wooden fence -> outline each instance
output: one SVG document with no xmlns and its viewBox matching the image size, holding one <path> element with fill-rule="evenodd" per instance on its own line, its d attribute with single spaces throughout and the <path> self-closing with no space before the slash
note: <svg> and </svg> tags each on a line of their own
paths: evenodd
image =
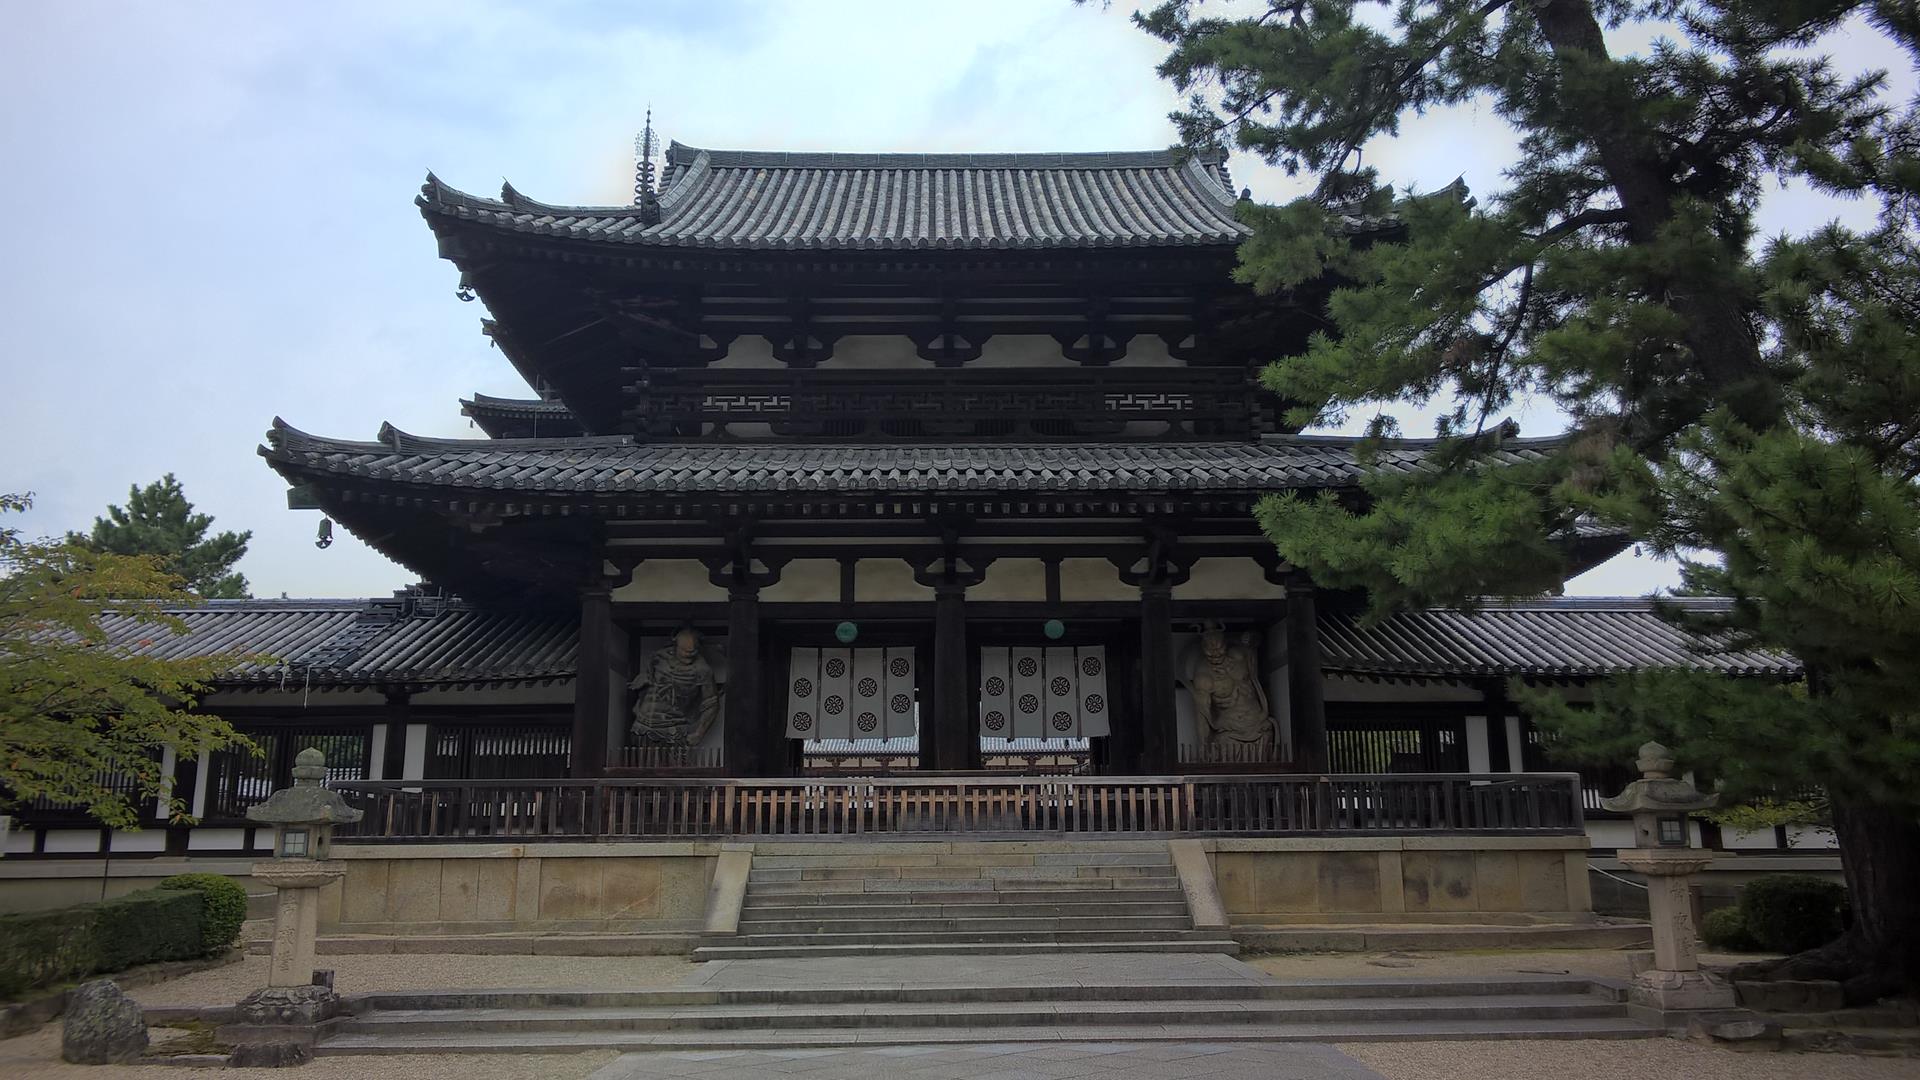
<svg viewBox="0 0 1920 1080">
<path fill-rule="evenodd" d="M 1121 835 L 1578 834 L 1583 827 L 1577 774 L 1214 776 L 1143 778 L 1019 777 L 808 779 L 612 779 L 569 781 L 388 781 L 333 784 L 367 816 L 339 833 L 365 842 L 520 839 L 595 840 L 713 837 L 887 836 L 937 834 Z"/>
</svg>

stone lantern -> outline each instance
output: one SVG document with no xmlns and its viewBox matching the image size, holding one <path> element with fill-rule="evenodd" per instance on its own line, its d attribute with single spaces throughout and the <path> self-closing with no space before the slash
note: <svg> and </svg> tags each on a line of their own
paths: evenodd
<svg viewBox="0 0 1920 1080">
<path fill-rule="evenodd" d="M 1716 806 L 1719 796 L 1702 794 L 1688 781 L 1674 776 L 1675 761 L 1670 751 L 1656 741 L 1642 745 L 1636 764 L 1644 778 L 1631 782 L 1619 796 L 1601 801 L 1604 809 L 1632 815 L 1637 846 L 1619 851 L 1618 858 L 1629 869 L 1642 873 L 1647 881 L 1654 948 L 1653 968 L 1637 972 L 1628 992 L 1630 1003 L 1662 1011 L 1688 1011 L 1731 1008 L 1736 1003 L 1731 987 L 1719 977 L 1699 969 L 1689 889 L 1691 876 L 1713 861 L 1712 853 L 1689 847 L 1688 814 Z"/>
<path fill-rule="evenodd" d="M 267 800 L 246 810 L 248 820 L 276 828 L 273 860 L 253 864 L 251 878 L 278 890 L 268 986 L 249 995 L 238 1006 L 242 1024 L 278 1026 L 315 1024 L 334 1014 L 339 1002 L 331 986 L 315 985 L 313 965 L 320 889 L 344 876 L 344 870 L 327 861 L 334 826 L 359 821 L 364 812 L 347 805 L 339 793 L 321 786 L 326 774 L 324 752 L 313 747 L 299 752 L 293 772 L 293 786 L 274 791 Z"/>
</svg>

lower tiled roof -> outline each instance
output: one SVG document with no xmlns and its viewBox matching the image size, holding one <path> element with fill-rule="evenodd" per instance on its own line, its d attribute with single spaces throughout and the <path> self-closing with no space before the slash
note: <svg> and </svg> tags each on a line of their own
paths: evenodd
<svg viewBox="0 0 1920 1080">
<path fill-rule="evenodd" d="M 1727 610 L 1726 599 L 1552 598 L 1533 601 L 1489 601 L 1475 610 L 1439 609 L 1401 613 L 1369 627 L 1348 614 L 1326 613 L 1318 619 L 1325 670 L 1372 675 L 1388 674 L 1587 677 L 1656 668 L 1695 668 L 1740 675 L 1796 675 L 1800 663 L 1785 654 L 1749 649 L 1732 649 L 1722 640 L 1696 636 L 1660 615 L 1657 605 L 1701 613 Z"/>
<path fill-rule="evenodd" d="M 549 682 L 574 676 L 577 623 L 575 619 L 476 609 L 460 602 L 417 596 L 386 600 L 215 600 L 173 612 L 189 629 L 183 636 L 123 617 L 109 616 L 103 621 L 114 643 L 154 655 L 173 658 L 229 654 L 259 658 L 236 665 L 217 680 L 223 685 L 288 686 L 488 685 Z"/>
<path fill-rule="evenodd" d="M 189 626 L 189 634 L 176 635 L 112 616 L 106 626 L 118 644 L 155 655 L 174 657 L 231 653 L 275 658 L 238 665 L 219 681 L 228 686 L 454 686 L 549 682 L 574 676 L 577 621 L 569 617 L 486 610 L 432 597 L 403 597 L 390 600 L 220 600 L 176 612 Z M 1319 623 L 1325 671 L 1361 675 L 1590 677 L 1651 668 L 1697 668 L 1739 675 L 1794 676 L 1799 664 L 1786 655 L 1754 650 L 1726 651 L 1679 628 L 1656 613 L 1654 600 L 1558 598 L 1523 602 L 1489 602 L 1474 611 L 1443 609 L 1404 613 L 1369 627 L 1340 612 L 1322 612 Z M 1696 611 L 1724 610 L 1725 600 L 1691 599 L 1661 602 Z"/>
<path fill-rule="evenodd" d="M 1414 440 L 1388 442 L 1363 466 L 1357 439 L 1334 436 L 1268 436 L 1256 442 L 1121 442 L 1053 444 L 923 444 L 637 443 L 625 436 L 542 439 L 455 440 L 418 437 L 384 426 L 377 442 L 357 442 L 312 436 L 276 420 L 261 454 L 290 479 L 327 475 L 454 490 L 535 495 L 626 494 L 630 495 L 803 493 L 904 495 L 947 492 L 1046 493 L 1082 492 L 1257 492 L 1356 485 L 1371 470 L 1411 472 L 1428 468 L 1434 443 Z M 1495 463 L 1511 464 L 1540 459 L 1558 440 L 1514 440 L 1492 455 Z"/>
</svg>

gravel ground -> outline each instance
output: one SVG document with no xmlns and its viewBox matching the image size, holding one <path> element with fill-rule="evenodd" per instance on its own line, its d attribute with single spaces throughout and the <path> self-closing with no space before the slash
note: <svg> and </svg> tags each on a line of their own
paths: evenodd
<svg viewBox="0 0 1920 1080">
<path fill-rule="evenodd" d="M 1338 1048 L 1391 1080 L 1433 1080 L 1468 1076 L 1476 1080 L 1613 1080 L 1620 1077 L 1655 1080 L 1912 1080 L 1920 1071 L 1912 1059 L 1873 1058 L 1830 1054 L 1748 1053 L 1705 1047 L 1669 1038 L 1634 1041 L 1546 1041 L 1341 1044 Z"/>
<path fill-rule="evenodd" d="M 1305 953 L 1242 957 L 1251 965 L 1281 979 L 1484 976 L 1520 973 L 1580 974 L 1628 979 L 1630 950 L 1570 949 L 1531 951 L 1403 951 L 1352 953 Z M 1713 968 L 1760 958 L 1752 955 L 1708 954 L 1701 954 L 1702 963 Z"/>
<path fill-rule="evenodd" d="M 321 1057 L 299 1070 L 272 1069 L 190 1068 L 162 1065 L 104 1067 L 61 1063 L 59 1025 L 53 1023 L 32 1034 L 0 1042 L 0 1075 L 10 1080 L 180 1080 L 192 1076 L 218 1080 L 382 1080 L 579 1080 L 617 1058 L 611 1050 L 569 1055 L 467 1055 L 368 1057 L 345 1056 Z"/>
<path fill-rule="evenodd" d="M 344 994 L 394 990 L 486 988 L 565 988 L 632 989 L 671 985 L 695 968 L 687 958 L 675 956 L 596 957 L 411 954 L 319 956 L 316 963 L 335 971 L 335 988 Z M 248 956 L 240 963 L 133 990 L 129 995 L 146 1005 L 203 1005 L 232 1003 L 266 983 L 268 957 Z"/>
</svg>

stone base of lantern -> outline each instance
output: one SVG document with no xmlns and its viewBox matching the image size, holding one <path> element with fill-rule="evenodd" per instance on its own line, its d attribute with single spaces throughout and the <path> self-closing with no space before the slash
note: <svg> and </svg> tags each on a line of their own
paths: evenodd
<svg viewBox="0 0 1920 1080">
<path fill-rule="evenodd" d="M 310 985 L 265 987 L 249 994 L 236 1005 L 234 1022 L 218 1027 L 216 1037 L 237 1048 L 246 1047 L 248 1059 L 261 1058 L 255 1064 L 266 1064 L 268 1057 L 283 1065 L 300 1065 L 311 1059 L 311 1048 L 345 1011 L 339 995 L 329 986 Z"/>
</svg>

